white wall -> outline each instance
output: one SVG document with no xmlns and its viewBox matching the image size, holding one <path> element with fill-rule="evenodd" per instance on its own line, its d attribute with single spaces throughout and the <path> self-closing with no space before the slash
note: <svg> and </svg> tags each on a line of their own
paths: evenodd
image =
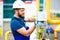
<svg viewBox="0 0 60 40">
<path fill-rule="evenodd" d="M 3 26 L 3 2 L 0 2 L 0 25 Z"/>
<path fill-rule="evenodd" d="M 50 0 L 50 7 L 51 11 L 50 9 L 51 12 L 55 12 L 58 13 L 56 12 L 60 13 L 60 0 Z"/>
</svg>

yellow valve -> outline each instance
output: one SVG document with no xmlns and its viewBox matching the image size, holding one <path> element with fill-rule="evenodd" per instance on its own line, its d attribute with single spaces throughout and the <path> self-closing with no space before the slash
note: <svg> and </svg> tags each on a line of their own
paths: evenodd
<svg viewBox="0 0 60 40">
<path fill-rule="evenodd" d="M 2 28 L 0 28 L 0 37 L 2 37 Z"/>
</svg>

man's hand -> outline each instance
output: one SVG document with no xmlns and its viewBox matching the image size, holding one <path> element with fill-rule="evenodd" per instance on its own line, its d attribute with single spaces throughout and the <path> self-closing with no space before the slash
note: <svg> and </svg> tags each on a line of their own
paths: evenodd
<svg viewBox="0 0 60 40">
<path fill-rule="evenodd" d="M 25 21 L 28 22 L 34 22 L 35 20 L 35 18 L 31 17 L 27 18 L 25 18 Z"/>
</svg>

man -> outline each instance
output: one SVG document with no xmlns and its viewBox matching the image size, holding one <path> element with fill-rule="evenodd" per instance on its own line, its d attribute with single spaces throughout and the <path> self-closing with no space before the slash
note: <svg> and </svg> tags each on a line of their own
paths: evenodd
<svg viewBox="0 0 60 40">
<path fill-rule="evenodd" d="M 34 24 L 30 29 L 29 27 L 29 29 L 25 27 L 25 22 L 33 22 L 34 20 L 34 18 L 32 18 L 24 19 L 24 17 L 25 5 L 22 1 L 18 0 L 14 2 L 13 7 L 15 13 L 14 16 L 11 21 L 11 26 L 10 24 L 11 28 L 14 38 L 14 40 L 29 40 L 29 37 L 32 32 L 33 32 L 36 27 Z"/>
</svg>

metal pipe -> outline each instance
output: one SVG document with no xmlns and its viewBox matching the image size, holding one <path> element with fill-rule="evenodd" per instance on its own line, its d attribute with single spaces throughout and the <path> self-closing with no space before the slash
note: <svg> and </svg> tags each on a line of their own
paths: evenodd
<svg viewBox="0 0 60 40">
<path fill-rule="evenodd" d="M 4 36 L 5 40 L 8 40 L 8 35 L 13 33 L 11 31 L 7 31 L 5 34 L 5 38 Z"/>
</svg>

